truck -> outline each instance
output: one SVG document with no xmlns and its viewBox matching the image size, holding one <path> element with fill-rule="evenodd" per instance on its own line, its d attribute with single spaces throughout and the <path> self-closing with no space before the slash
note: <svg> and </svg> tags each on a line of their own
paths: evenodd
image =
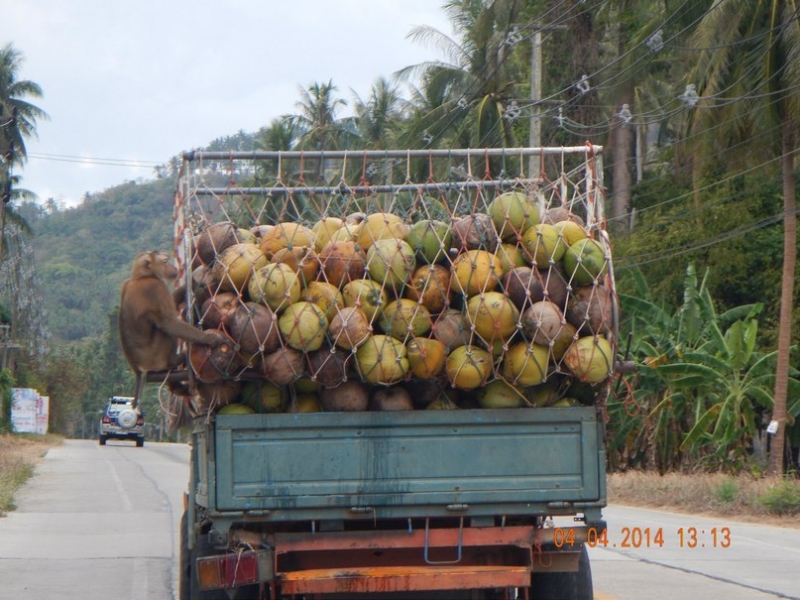
<svg viewBox="0 0 800 600">
<path fill-rule="evenodd" d="M 473 403 L 456 410 L 269 412 L 237 414 L 194 405 L 189 482 L 180 529 L 179 599 L 384 598 L 559 598 L 591 599 L 593 595 L 588 551 L 605 533 L 605 405 L 617 359 L 600 382 L 589 385 L 590 400 L 537 404 L 528 400 L 519 408 L 484 408 Z M 613 293 L 613 274 L 602 206 L 602 147 L 376 151 L 184 152 L 175 206 L 176 256 L 184 277 L 187 318 L 202 321 L 197 304 L 198 285 L 197 234 L 212 222 L 225 221 L 256 232 L 279 222 L 311 222 L 321 217 L 383 210 L 410 219 L 443 208 L 451 221 L 486 207 L 487 200 L 508 189 L 522 189 L 545 210 L 556 207 L 580 215 L 587 230 L 604 246 L 607 260 L 601 283 Z M 234 383 L 264 376 L 249 366 L 225 374 Z M 616 304 L 609 313 L 611 325 L 603 335 L 616 350 Z M 189 367 L 170 376 L 199 386 L 198 371 Z M 546 377 L 561 377 L 564 366 L 550 364 Z M 298 393 L 293 383 L 279 386 L 292 398 Z"/>
</svg>

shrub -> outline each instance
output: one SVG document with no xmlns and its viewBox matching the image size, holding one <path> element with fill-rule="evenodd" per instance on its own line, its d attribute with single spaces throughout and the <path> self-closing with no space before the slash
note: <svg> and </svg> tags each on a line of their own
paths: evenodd
<svg viewBox="0 0 800 600">
<path fill-rule="evenodd" d="M 793 515 L 800 514 L 800 483 L 785 479 L 772 486 L 758 498 L 758 502 L 771 514 L 780 515 Z"/>
</svg>

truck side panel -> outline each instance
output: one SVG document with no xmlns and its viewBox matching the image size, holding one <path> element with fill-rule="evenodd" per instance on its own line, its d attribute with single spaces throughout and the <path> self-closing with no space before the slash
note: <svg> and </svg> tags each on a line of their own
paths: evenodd
<svg viewBox="0 0 800 600">
<path fill-rule="evenodd" d="M 208 491 L 206 499 L 199 493 L 198 502 L 207 501 L 209 509 L 221 511 L 269 511 L 271 520 L 346 518 L 360 512 L 383 518 L 446 515 L 468 507 L 469 515 L 541 514 L 549 502 L 589 503 L 605 501 L 603 452 L 595 408 L 430 411 L 251 415 L 219 415 L 209 433 L 215 440 L 204 439 L 200 429 L 199 450 L 208 454 L 199 473 L 198 491 Z"/>
</svg>

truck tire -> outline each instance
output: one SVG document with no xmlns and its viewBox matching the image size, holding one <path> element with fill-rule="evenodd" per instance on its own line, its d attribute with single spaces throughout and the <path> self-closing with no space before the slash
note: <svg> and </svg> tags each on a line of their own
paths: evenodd
<svg viewBox="0 0 800 600">
<path fill-rule="evenodd" d="M 195 559 L 204 555 L 212 553 L 211 549 L 204 537 L 199 535 L 195 549 L 190 550 L 188 546 L 188 513 L 184 511 L 180 523 L 179 570 L 179 600 L 229 600 L 228 596 L 224 590 L 201 591 L 197 589 L 197 579 L 192 569 Z"/>
<path fill-rule="evenodd" d="M 141 448 L 142 447 L 144 446 L 144 438 L 137 438 L 136 441 L 136 446 Z"/>
<path fill-rule="evenodd" d="M 593 600 L 593 588 L 590 563 L 586 546 L 582 546 L 579 562 L 579 571 L 573 572 L 536 573 L 531 577 L 531 600 Z"/>
<path fill-rule="evenodd" d="M 99 438 L 99 445 L 103 446 L 106 445 L 107 438 L 105 437 L 107 436 L 100 435 Z"/>
</svg>

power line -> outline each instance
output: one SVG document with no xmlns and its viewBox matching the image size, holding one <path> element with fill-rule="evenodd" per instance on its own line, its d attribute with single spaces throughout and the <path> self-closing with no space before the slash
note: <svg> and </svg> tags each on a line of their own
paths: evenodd
<svg viewBox="0 0 800 600">
<path fill-rule="evenodd" d="M 152 169 L 165 164 L 146 161 L 142 161 L 134 159 L 123 159 L 111 158 L 91 157 L 71 155 L 42 153 L 35 153 L 29 152 L 27 157 L 43 160 L 91 165 L 95 165 L 114 166 L 132 168 L 145 168 Z"/>
</svg>

